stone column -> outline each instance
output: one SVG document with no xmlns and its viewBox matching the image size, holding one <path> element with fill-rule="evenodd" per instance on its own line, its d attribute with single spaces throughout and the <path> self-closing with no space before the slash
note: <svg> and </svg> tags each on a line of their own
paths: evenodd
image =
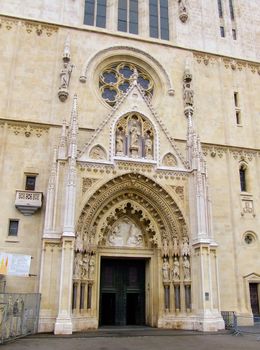
<svg viewBox="0 0 260 350">
<path fill-rule="evenodd" d="M 61 269 L 60 289 L 59 298 L 59 311 L 58 316 L 55 323 L 54 334 L 72 334 L 71 306 L 72 296 L 72 285 L 73 269 L 74 247 L 74 238 L 62 236 L 62 246 Z"/>
</svg>

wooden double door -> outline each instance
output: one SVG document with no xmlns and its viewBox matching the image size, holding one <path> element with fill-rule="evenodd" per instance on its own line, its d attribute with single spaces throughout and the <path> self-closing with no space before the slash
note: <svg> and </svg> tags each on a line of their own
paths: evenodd
<svg viewBox="0 0 260 350">
<path fill-rule="evenodd" d="M 101 263 L 101 274 L 100 297 L 100 310 L 99 321 L 100 325 L 114 325 L 118 326 L 133 325 L 145 325 L 145 259 L 114 259 L 102 258 Z"/>
</svg>

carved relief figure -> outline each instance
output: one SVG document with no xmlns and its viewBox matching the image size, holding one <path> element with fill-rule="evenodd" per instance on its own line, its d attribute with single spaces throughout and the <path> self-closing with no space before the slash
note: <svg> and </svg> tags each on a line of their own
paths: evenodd
<svg viewBox="0 0 260 350">
<path fill-rule="evenodd" d="M 182 256 L 186 256 L 190 255 L 190 250 L 188 241 L 188 237 L 183 237 L 183 240 L 181 248 L 181 254 Z"/>
<path fill-rule="evenodd" d="M 95 267 L 95 257 L 96 256 L 92 255 L 89 261 L 89 279 L 92 279 L 90 280 L 94 279 Z"/>
<path fill-rule="evenodd" d="M 179 280 L 180 278 L 180 265 L 178 260 L 176 256 L 174 259 L 172 273 L 172 279 L 175 280 Z"/>
<path fill-rule="evenodd" d="M 90 158 L 95 159 L 106 159 L 106 156 L 104 151 L 100 146 L 96 146 L 94 147 L 93 147 L 90 153 Z"/>
<path fill-rule="evenodd" d="M 130 147 L 131 155 L 138 155 L 139 147 L 139 139 L 140 133 L 139 128 L 136 121 L 134 121 L 131 127 L 130 132 L 131 138 Z"/>
<path fill-rule="evenodd" d="M 127 238 L 127 246 L 132 246 L 136 247 L 144 245 L 143 244 L 143 238 L 141 233 L 138 229 L 133 223 L 130 228 L 128 240 Z"/>
<path fill-rule="evenodd" d="M 124 152 L 124 139 L 122 131 L 119 131 L 116 137 L 116 154 L 123 154 Z"/>
<path fill-rule="evenodd" d="M 76 254 L 74 262 L 74 278 L 76 278 L 76 279 L 81 277 L 81 267 L 82 263 L 81 258 L 81 254 Z"/>
<path fill-rule="evenodd" d="M 183 266 L 184 280 L 189 280 L 190 278 L 190 263 L 186 255 L 185 257 L 184 255 Z"/>
<path fill-rule="evenodd" d="M 146 158 L 151 159 L 153 158 L 153 143 L 151 138 L 149 134 L 148 134 L 146 139 L 145 140 L 145 156 Z"/>
<path fill-rule="evenodd" d="M 163 165 L 168 166 L 176 166 L 177 164 L 175 157 L 170 153 L 169 153 L 165 155 L 163 159 Z"/>
<path fill-rule="evenodd" d="M 168 261 L 165 257 L 163 260 L 162 271 L 162 275 L 164 283 L 165 281 L 169 281 L 170 277 L 170 266 Z"/>
<path fill-rule="evenodd" d="M 59 89 L 67 89 L 69 85 L 71 74 L 74 66 L 69 63 L 65 62 L 62 69 L 60 73 L 60 85 Z"/>
<path fill-rule="evenodd" d="M 82 238 L 81 238 L 79 233 L 78 232 L 76 237 L 75 244 L 75 251 L 82 252 L 83 250 L 83 242 Z"/>
<path fill-rule="evenodd" d="M 167 239 L 164 238 L 162 244 L 162 253 L 164 257 L 169 257 L 169 247 Z"/>
<path fill-rule="evenodd" d="M 194 102 L 193 100 L 194 92 L 192 89 L 190 84 L 189 83 L 185 83 L 184 86 L 183 98 L 184 100 L 185 106 L 193 106 Z"/>
<path fill-rule="evenodd" d="M 89 255 L 87 254 L 85 254 L 82 261 L 82 278 L 88 278 L 89 270 Z"/>
<path fill-rule="evenodd" d="M 121 236 L 119 225 L 118 225 L 114 227 L 108 239 L 109 245 L 114 246 L 123 246 L 124 242 L 122 235 Z"/>
<path fill-rule="evenodd" d="M 179 254 L 179 246 L 178 239 L 179 238 L 175 237 L 173 239 L 173 248 L 172 253 L 173 251 L 173 256 L 178 256 Z"/>
</svg>

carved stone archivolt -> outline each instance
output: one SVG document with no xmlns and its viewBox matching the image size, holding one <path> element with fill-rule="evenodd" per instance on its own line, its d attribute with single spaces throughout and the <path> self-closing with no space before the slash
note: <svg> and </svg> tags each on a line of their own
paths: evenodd
<svg viewBox="0 0 260 350">
<path fill-rule="evenodd" d="M 163 243 L 163 239 L 167 239 L 169 246 L 173 247 L 173 237 L 183 237 L 184 232 L 182 228 L 185 224 L 185 220 L 180 210 L 171 196 L 158 184 L 142 175 L 136 174 L 127 174 L 111 180 L 94 193 L 82 211 L 78 221 L 76 245 L 84 248 L 79 248 L 79 250 L 95 252 L 99 245 L 113 246 L 112 241 L 121 242 L 123 246 L 128 246 L 127 239 L 131 236 L 140 243 L 136 243 L 136 247 L 140 246 L 161 248 Z M 121 238 L 116 238 L 116 232 L 123 226 L 124 236 L 121 232 Z"/>
<path fill-rule="evenodd" d="M 115 145 L 115 150 L 116 156 L 125 156 L 133 158 L 139 158 L 154 159 L 154 133 L 153 128 L 150 122 L 143 117 L 135 113 L 131 113 L 123 117 L 119 120 L 116 126 Z"/>
</svg>

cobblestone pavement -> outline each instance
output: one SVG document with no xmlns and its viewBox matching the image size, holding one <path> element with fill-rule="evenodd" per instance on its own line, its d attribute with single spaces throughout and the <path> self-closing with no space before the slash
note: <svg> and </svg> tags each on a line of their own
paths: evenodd
<svg viewBox="0 0 260 350">
<path fill-rule="evenodd" d="M 41 350 L 125 350 L 157 350 L 161 348 L 165 350 L 219 350 L 223 349 L 228 350 L 253 350 L 260 349 L 260 343 L 259 338 L 255 335 L 232 336 L 230 333 L 226 332 L 208 334 L 195 332 L 151 329 L 117 329 L 111 330 L 107 329 L 84 333 L 75 333 L 71 336 L 55 336 L 48 334 L 41 334 L 28 337 L 14 341 L 3 346 L 3 350 L 22 350 L 26 349 Z"/>
</svg>

